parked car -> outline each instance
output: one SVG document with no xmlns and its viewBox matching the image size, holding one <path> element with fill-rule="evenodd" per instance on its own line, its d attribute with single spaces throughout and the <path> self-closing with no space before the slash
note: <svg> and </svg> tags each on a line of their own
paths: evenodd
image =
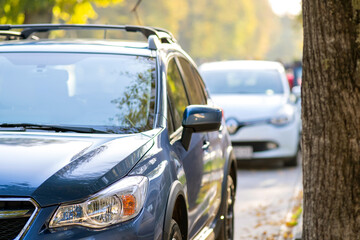
<svg viewBox="0 0 360 240">
<path fill-rule="evenodd" d="M 193 61 L 181 48 L 171 34 L 164 30 L 151 27 L 96 25 L 0 25 L 3 40 L 0 45 L 0 239 L 213 239 L 233 239 L 234 206 L 236 183 L 236 163 L 221 109 L 211 105 L 204 84 Z M 113 31 L 115 37 L 119 32 L 144 35 L 146 42 L 125 41 L 108 38 Z M 66 39 L 68 31 L 73 38 L 77 32 L 102 32 L 103 39 Z"/>
<path fill-rule="evenodd" d="M 295 105 L 295 101 L 292 100 L 289 87 L 283 66 L 280 63 L 267 61 L 225 61 L 219 62 L 206 63 L 200 66 L 200 70 L 215 103 L 224 109 L 227 126 L 230 134 L 236 157 L 239 160 L 248 160 L 283 161 L 285 165 L 296 166 L 299 152 L 300 117 Z"/>
</svg>

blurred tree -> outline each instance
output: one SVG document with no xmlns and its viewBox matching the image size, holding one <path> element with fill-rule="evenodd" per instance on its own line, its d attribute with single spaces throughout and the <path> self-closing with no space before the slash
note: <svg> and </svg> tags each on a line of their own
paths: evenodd
<svg viewBox="0 0 360 240">
<path fill-rule="evenodd" d="M 330 240 L 335 239 L 350 240 L 359 239 L 360 233 L 360 0 L 349 1 L 345 0 L 303 0 L 304 46 L 302 96 L 303 135 L 302 139 L 303 149 L 304 213 L 303 224 L 303 240 Z"/>
<path fill-rule="evenodd" d="M 78 23 L 86 23 L 88 19 L 93 19 L 97 17 L 97 13 L 94 11 L 93 4 L 98 7 L 107 7 L 122 2 L 122 0 L 45 0 L 0 0 L 0 24 L 10 24 L 33 23 L 48 23 L 55 22 Z"/>
<path fill-rule="evenodd" d="M 157 0 L 150 1 L 142 1 L 137 10 L 138 15 L 142 24 L 156 26 L 165 28 L 171 31 L 185 50 L 198 62 L 211 60 L 232 59 L 264 59 L 267 53 L 274 43 L 273 38 L 279 35 L 280 27 L 278 27 L 279 18 L 272 11 L 267 0 L 241 0 L 237 1 L 229 0 L 199 0 L 195 1 L 187 0 L 179 1 Z M 98 23 L 125 24 L 140 24 L 132 10 L 139 0 L 126 0 L 122 5 L 109 9 L 96 9 L 100 16 L 97 20 L 91 21 Z"/>
<path fill-rule="evenodd" d="M 268 52 L 273 48 L 275 43 L 274 39 L 276 39 L 284 30 L 280 23 L 280 18 L 274 14 L 267 0 L 253 0 L 255 8 L 255 16 L 257 20 L 257 23 L 255 27 L 255 31 L 251 39 L 248 43 L 247 49 L 252 52 L 247 52 L 247 55 L 254 59 L 263 59 L 268 57 Z M 276 57 L 270 57 L 270 59 L 276 59 Z M 293 40 L 287 39 L 288 42 Z"/>
<path fill-rule="evenodd" d="M 179 28 L 182 23 L 187 17 L 188 12 L 189 8 L 188 2 L 184 0 L 182 1 L 157 0 L 156 0 L 150 1 L 142 1 L 140 8 L 139 14 L 143 17 L 144 25 L 150 25 L 162 27 L 171 30 L 174 34 L 179 32 Z"/>
<path fill-rule="evenodd" d="M 253 1 L 241 0 L 237 1 L 227 0 L 218 1 L 204 0 L 193 1 L 188 0 L 190 6 L 189 11 L 189 16 L 183 24 L 178 35 L 183 37 L 179 39 L 185 49 L 189 51 L 194 58 L 201 59 L 219 59 L 234 58 L 246 55 L 247 45 L 255 31 L 256 26 L 258 23 L 254 13 L 254 5 Z"/>
<path fill-rule="evenodd" d="M 298 24 L 298 20 L 291 17 L 285 15 L 280 18 L 277 22 L 278 30 L 272 39 L 272 43 L 270 48 L 266 55 L 270 59 L 280 59 L 285 62 L 290 62 L 294 60 L 301 60 L 302 56 L 302 52 L 303 34 L 302 29 Z"/>
<path fill-rule="evenodd" d="M 236 1 L 230 0 L 198 0 L 194 1 L 188 0 L 177 1 L 159 0 L 144 1 L 134 0 L 23 0 L 0 0 L 0 24 L 41 23 L 81 23 L 124 24 L 141 24 L 162 27 L 171 31 L 185 50 L 198 62 L 227 59 L 279 59 L 290 60 L 300 55 L 293 52 L 299 53 L 302 46 L 296 39 L 301 39 L 301 31 L 299 34 L 289 33 L 288 25 L 272 12 L 267 0 L 240 0 Z M 136 12 L 132 10 L 140 2 Z M 288 44 L 294 47 L 285 48 Z"/>
</svg>

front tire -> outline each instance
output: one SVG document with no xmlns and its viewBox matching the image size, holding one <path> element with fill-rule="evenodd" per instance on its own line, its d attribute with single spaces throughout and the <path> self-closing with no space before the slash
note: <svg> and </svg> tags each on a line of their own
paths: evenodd
<svg viewBox="0 0 360 240">
<path fill-rule="evenodd" d="M 300 157 L 301 152 L 299 151 L 301 151 L 299 147 L 294 157 L 292 157 L 288 160 L 284 162 L 284 166 L 287 167 L 296 167 L 298 164 L 298 160 Z"/>
<path fill-rule="evenodd" d="M 229 175 L 228 174 L 227 181 L 227 185 L 226 204 L 226 210 L 223 222 L 218 240 L 233 240 L 234 234 L 234 213 L 235 193 L 235 187 L 234 182 L 231 176 Z"/>
<path fill-rule="evenodd" d="M 171 219 L 170 228 L 169 240 L 182 240 L 182 236 L 181 231 L 178 224 L 177 223 L 174 219 Z"/>
</svg>

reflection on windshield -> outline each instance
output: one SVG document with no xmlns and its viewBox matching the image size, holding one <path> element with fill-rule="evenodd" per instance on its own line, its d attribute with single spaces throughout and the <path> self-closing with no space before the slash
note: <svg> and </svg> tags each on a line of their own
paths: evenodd
<svg viewBox="0 0 360 240">
<path fill-rule="evenodd" d="M 24 123 L 81 126 L 88 126 L 117 133 L 125 131 L 130 132 L 146 131 L 152 128 L 154 114 L 155 90 L 155 58 L 123 55 L 101 54 L 46 53 L 1 53 L 0 58 L 0 123 Z"/>
<path fill-rule="evenodd" d="M 155 72 L 154 68 L 142 72 L 134 74 L 129 72 L 124 73 L 128 78 L 134 79 L 131 84 L 125 87 L 124 94 L 120 97 L 112 100 L 111 103 L 115 104 L 120 111 L 113 117 L 109 118 L 109 121 L 114 123 L 114 126 L 121 121 L 121 126 L 130 126 L 134 128 L 138 128 L 147 124 L 148 114 L 152 115 L 151 119 L 153 119 L 153 112 L 149 113 L 149 109 L 154 109 L 155 99 L 155 84 L 153 80 L 151 87 L 149 84 L 149 80 Z"/>
<path fill-rule="evenodd" d="M 265 94 L 270 95 L 283 93 L 283 88 L 281 80 L 280 75 L 276 70 L 267 70 L 255 69 L 253 70 L 232 70 L 206 71 L 202 72 L 205 82 L 211 93 L 218 94 Z"/>
</svg>

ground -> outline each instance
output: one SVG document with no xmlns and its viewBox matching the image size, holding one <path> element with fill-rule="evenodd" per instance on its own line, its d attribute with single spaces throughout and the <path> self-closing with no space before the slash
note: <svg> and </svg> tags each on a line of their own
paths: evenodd
<svg viewBox="0 0 360 240">
<path fill-rule="evenodd" d="M 239 240 L 249 240 L 254 239 L 261 240 L 284 239 L 293 239 L 301 233 L 302 189 L 302 173 L 301 164 L 297 167 L 284 167 L 277 165 L 257 166 L 246 164 L 245 168 L 242 163 L 237 172 L 238 182 L 235 207 L 235 234 L 234 239 Z"/>
</svg>

